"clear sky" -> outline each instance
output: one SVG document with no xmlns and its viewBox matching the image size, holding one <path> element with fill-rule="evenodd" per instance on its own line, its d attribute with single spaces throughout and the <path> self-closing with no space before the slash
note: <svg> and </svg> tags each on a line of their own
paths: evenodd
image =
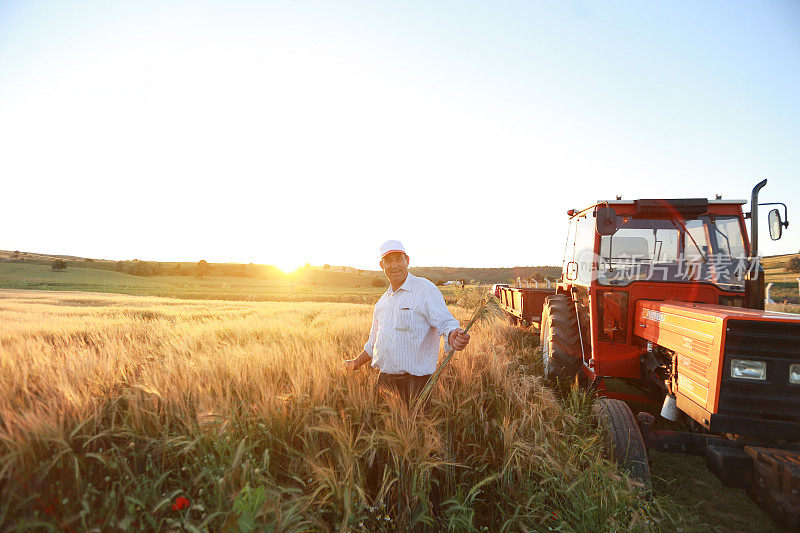
<svg viewBox="0 0 800 533">
<path fill-rule="evenodd" d="M 415 265 L 492 266 L 560 264 L 568 210 L 609 198 L 708 197 L 747 198 L 758 179 L 769 178 L 761 200 L 789 203 L 791 224 L 782 240 L 772 244 L 762 223 L 761 249 L 766 255 L 800 250 L 800 1 L 645 2 L 303 1 L 0 1 L 0 172 L 2 187 L 0 248 L 119 259 L 257 262 L 289 267 L 309 262 L 373 268 L 381 241 L 403 239 Z"/>
</svg>

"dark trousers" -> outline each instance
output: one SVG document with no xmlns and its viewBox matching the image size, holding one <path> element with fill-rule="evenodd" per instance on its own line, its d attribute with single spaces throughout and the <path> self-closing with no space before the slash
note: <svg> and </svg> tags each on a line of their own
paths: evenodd
<svg viewBox="0 0 800 533">
<path fill-rule="evenodd" d="M 411 398 L 420 394 L 431 375 L 417 376 L 408 373 L 400 374 L 388 374 L 380 373 L 378 380 L 378 387 L 384 389 L 394 390 L 403 398 L 406 403 L 409 403 Z"/>
</svg>

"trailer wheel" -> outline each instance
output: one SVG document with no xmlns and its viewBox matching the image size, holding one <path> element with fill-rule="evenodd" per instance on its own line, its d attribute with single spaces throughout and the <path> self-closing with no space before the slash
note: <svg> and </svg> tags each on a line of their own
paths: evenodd
<svg viewBox="0 0 800 533">
<path fill-rule="evenodd" d="M 616 399 L 600 398 L 594 402 L 592 409 L 593 415 L 604 433 L 606 448 L 609 453 L 609 458 L 616 462 L 621 471 L 626 472 L 631 480 L 638 484 L 640 489 L 648 495 L 652 492 L 652 485 L 646 446 L 634 415 L 626 403 Z"/>
<path fill-rule="evenodd" d="M 576 375 L 581 363 L 577 319 L 570 299 L 560 294 L 547 297 L 545 301 L 541 320 L 540 341 L 545 379 L 552 382 L 558 380 L 569 383 Z"/>
</svg>

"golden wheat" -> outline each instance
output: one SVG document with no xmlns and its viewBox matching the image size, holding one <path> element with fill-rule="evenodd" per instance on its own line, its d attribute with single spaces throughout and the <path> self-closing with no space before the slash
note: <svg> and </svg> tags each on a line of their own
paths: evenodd
<svg viewBox="0 0 800 533">
<path fill-rule="evenodd" d="M 589 423 L 586 399 L 575 394 L 563 404 L 529 370 L 530 350 L 503 324 L 475 326 L 471 345 L 449 364 L 435 387 L 429 414 L 416 416 L 396 395 L 377 392 L 375 373 L 344 374 L 340 362 L 358 352 L 368 333 L 372 306 L 358 304 L 189 301 L 115 295 L 2 291 L 0 298 L 0 495 L 6 503 L 0 510 L 0 525 L 32 526 L 45 523 L 63 529 L 111 528 L 168 529 L 183 528 L 247 530 L 269 526 L 277 530 L 380 530 L 409 527 L 458 530 L 543 529 L 556 525 L 575 530 L 650 528 L 669 519 L 655 506 L 647 506 L 604 458 L 601 441 Z M 170 506 L 179 495 L 189 502 L 185 509 Z M 469 309 L 455 307 L 457 318 L 469 317 Z"/>
</svg>

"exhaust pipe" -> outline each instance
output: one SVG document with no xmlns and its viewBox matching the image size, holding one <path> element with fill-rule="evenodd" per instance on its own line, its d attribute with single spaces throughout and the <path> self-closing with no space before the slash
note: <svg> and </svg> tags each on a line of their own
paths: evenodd
<svg viewBox="0 0 800 533">
<path fill-rule="evenodd" d="M 751 195 L 751 243 L 750 258 L 756 258 L 758 254 L 758 199 L 759 191 L 767 184 L 767 179 L 764 179 L 753 188 Z"/>
<path fill-rule="evenodd" d="M 750 252 L 749 256 L 750 264 L 745 277 L 745 305 L 747 308 L 764 310 L 765 306 L 765 286 L 763 269 L 758 259 L 758 197 L 759 191 L 767 184 L 767 179 L 764 179 L 753 188 L 751 196 L 751 225 Z"/>
<path fill-rule="evenodd" d="M 680 412 L 677 406 L 676 402 L 676 398 L 671 394 L 667 394 L 665 397 L 660 415 L 664 418 L 671 421 L 678 421 L 680 417 Z"/>
</svg>

